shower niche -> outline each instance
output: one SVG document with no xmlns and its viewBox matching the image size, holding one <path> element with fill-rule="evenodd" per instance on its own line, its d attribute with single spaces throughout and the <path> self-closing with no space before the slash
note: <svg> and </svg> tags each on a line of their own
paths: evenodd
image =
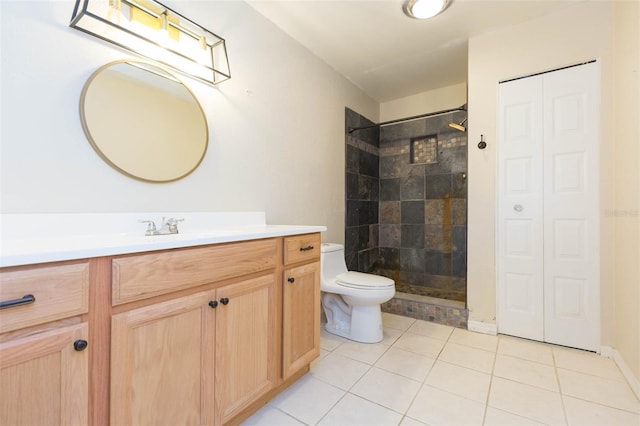
<svg viewBox="0 0 640 426">
<path fill-rule="evenodd" d="M 466 120 L 466 110 L 348 133 L 348 129 L 372 123 L 347 107 L 346 112 L 346 221 L 345 252 L 349 269 L 378 274 L 389 277 L 396 282 L 397 296 L 385 305 L 388 311 L 453 325 L 466 325 L 467 179 L 467 136 L 463 126 L 449 126 Z"/>
<path fill-rule="evenodd" d="M 437 163 L 438 159 L 438 151 L 437 134 L 427 136 L 412 138 L 410 144 L 410 160 L 411 164 L 428 164 Z"/>
</svg>

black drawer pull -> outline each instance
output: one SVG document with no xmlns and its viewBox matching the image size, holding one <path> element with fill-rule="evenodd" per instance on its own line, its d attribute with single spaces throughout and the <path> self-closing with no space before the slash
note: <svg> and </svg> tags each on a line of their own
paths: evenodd
<svg viewBox="0 0 640 426">
<path fill-rule="evenodd" d="M 294 277 L 290 277 L 286 280 L 290 283 L 294 283 L 295 282 L 295 278 Z"/>
<path fill-rule="evenodd" d="M 305 247 L 301 247 L 300 250 L 302 252 L 312 250 L 314 249 L 314 246 L 313 245 L 309 245 Z"/>
<path fill-rule="evenodd" d="M 34 303 L 36 299 L 35 298 L 32 294 L 28 294 L 21 297 L 23 298 L 4 301 L 0 302 L 0 309 L 5 309 L 17 306 L 25 305 Z"/>
</svg>

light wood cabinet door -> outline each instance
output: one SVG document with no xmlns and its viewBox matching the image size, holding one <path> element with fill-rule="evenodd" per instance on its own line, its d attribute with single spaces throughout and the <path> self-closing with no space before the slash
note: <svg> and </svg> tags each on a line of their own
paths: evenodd
<svg viewBox="0 0 640 426">
<path fill-rule="evenodd" d="M 213 424 L 213 374 L 215 315 L 216 311 L 209 303 L 215 300 L 213 290 L 195 294 L 114 315 L 112 319 L 111 364 L 111 425 L 200 425 Z"/>
<path fill-rule="evenodd" d="M 285 270 L 283 287 L 283 376 L 285 380 L 308 364 L 320 354 L 320 263 L 317 262 Z"/>
<path fill-rule="evenodd" d="M 39 333 L 0 344 L 0 425 L 44 425 L 48 424 L 69 425 L 86 425 L 88 421 L 88 353 L 89 349 L 82 349 L 81 343 L 76 350 L 73 343 L 77 341 L 88 341 L 88 327 L 85 322 Z"/>
<path fill-rule="evenodd" d="M 279 281 L 276 274 L 271 274 L 242 281 L 217 289 L 216 295 L 220 304 L 216 310 L 216 332 L 215 393 L 217 424 L 224 424 L 242 411 L 253 402 L 277 385 L 280 375 L 279 354 L 280 336 L 280 324 L 278 314 L 281 308 L 278 287 Z"/>
</svg>

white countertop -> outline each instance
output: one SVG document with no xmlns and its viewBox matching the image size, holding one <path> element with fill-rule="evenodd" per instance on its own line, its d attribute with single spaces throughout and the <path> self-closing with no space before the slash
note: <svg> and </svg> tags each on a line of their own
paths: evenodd
<svg viewBox="0 0 640 426">
<path fill-rule="evenodd" d="M 265 238 L 327 231 L 325 226 L 277 225 L 267 225 L 264 213 L 258 212 L 226 213 L 198 213 L 116 213 L 94 214 L 36 214 L 20 215 L 6 214 L 0 215 L 0 267 L 4 267 L 150 251 Z M 180 234 L 144 236 L 146 225 L 138 222 L 147 219 L 154 220 L 159 229 L 162 216 L 185 219 L 178 226 Z"/>
</svg>

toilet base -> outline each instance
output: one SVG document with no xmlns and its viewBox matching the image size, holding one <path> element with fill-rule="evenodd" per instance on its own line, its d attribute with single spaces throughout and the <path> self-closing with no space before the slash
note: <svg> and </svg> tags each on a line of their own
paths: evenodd
<svg viewBox="0 0 640 426">
<path fill-rule="evenodd" d="M 351 306 L 351 313 L 350 318 L 346 316 L 338 319 L 331 316 L 333 320 L 329 320 L 325 326 L 327 332 L 361 343 L 377 343 L 383 340 L 383 331 L 380 305 L 366 306 L 357 306 Z M 331 317 L 327 314 L 327 318 Z"/>
</svg>

